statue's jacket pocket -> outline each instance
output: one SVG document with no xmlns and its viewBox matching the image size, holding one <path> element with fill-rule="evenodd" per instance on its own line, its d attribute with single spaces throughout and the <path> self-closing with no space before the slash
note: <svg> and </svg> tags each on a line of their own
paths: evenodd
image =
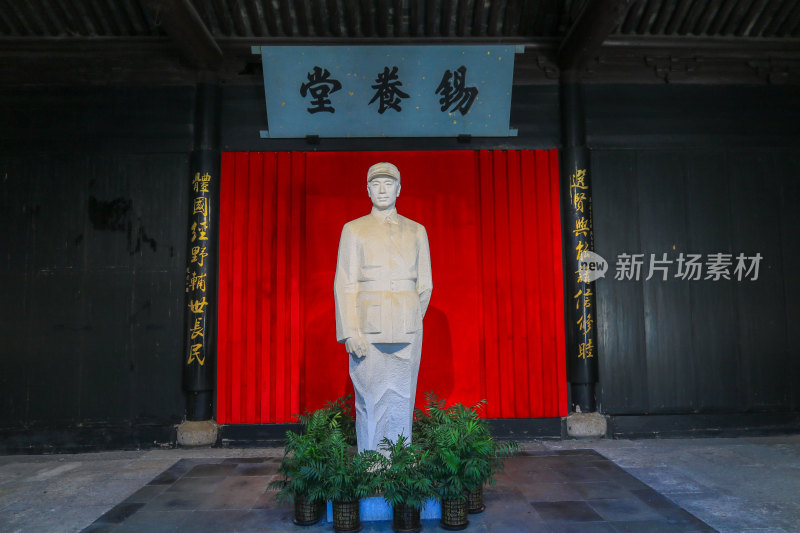
<svg viewBox="0 0 800 533">
<path fill-rule="evenodd" d="M 382 292 L 359 292 L 357 300 L 359 323 L 359 328 L 363 334 L 378 334 L 382 332 L 381 308 Z"/>
<path fill-rule="evenodd" d="M 358 293 L 357 304 L 360 330 L 368 342 L 379 343 L 407 343 L 412 342 L 415 336 L 421 329 L 422 323 L 418 293 L 411 291 L 363 291 Z"/>
</svg>

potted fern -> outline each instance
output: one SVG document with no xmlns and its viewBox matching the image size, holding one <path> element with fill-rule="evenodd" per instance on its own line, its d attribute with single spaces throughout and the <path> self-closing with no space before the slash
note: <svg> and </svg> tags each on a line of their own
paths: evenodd
<svg viewBox="0 0 800 533">
<path fill-rule="evenodd" d="M 294 503 L 295 511 L 294 523 L 298 525 L 310 525 L 320 521 L 324 500 L 323 481 L 327 476 L 328 463 L 327 459 L 331 452 L 330 438 L 333 428 L 338 427 L 339 414 L 329 409 L 323 409 L 310 413 L 296 416 L 304 429 L 299 433 L 287 430 L 284 456 L 279 467 L 282 478 L 270 484 L 270 488 L 279 490 L 277 496 L 279 500 Z"/>
<path fill-rule="evenodd" d="M 355 442 L 355 434 L 353 428 L 352 409 L 347 396 L 328 403 L 328 407 L 296 416 L 302 428 L 302 432 L 287 431 L 285 451 L 279 470 L 282 477 L 270 484 L 270 488 L 278 490 L 277 498 L 281 501 L 294 504 L 295 510 L 294 524 L 302 525 L 315 524 L 320 520 L 325 503 L 324 482 L 327 478 L 330 465 L 329 457 L 333 454 L 337 442 L 333 441 L 333 436 L 344 436 L 345 441 Z"/>
<path fill-rule="evenodd" d="M 493 439 L 486 422 L 479 417 L 479 410 L 485 403 L 485 399 L 470 407 L 458 403 L 446 409 L 444 401 L 429 392 L 425 411 L 417 413 L 416 427 L 420 432 L 420 437 L 430 454 L 430 468 L 442 505 L 442 527 L 453 530 L 464 529 L 468 524 L 467 516 L 471 506 L 474 513 L 483 511 L 482 488 L 485 482 L 494 483 L 493 474 L 502 468 L 502 460 L 516 452 L 517 446 L 513 441 L 500 444 Z"/>
<path fill-rule="evenodd" d="M 381 456 L 383 468 L 379 471 L 382 491 L 384 491 L 384 498 L 393 508 L 393 529 L 397 532 L 417 532 L 421 530 L 420 513 L 426 499 L 436 496 L 428 465 L 428 453 L 421 448 L 418 443 L 409 443 L 404 435 L 399 435 L 396 443 L 384 438 L 381 444 L 381 449 L 385 451 L 389 458 Z"/>
<path fill-rule="evenodd" d="M 377 492 L 379 485 L 379 477 L 374 473 L 382 458 L 379 453 L 373 450 L 366 450 L 360 453 L 355 453 L 355 449 L 348 443 L 343 431 L 337 424 L 332 429 L 330 437 L 330 454 L 327 459 L 326 477 L 323 481 L 322 493 L 325 499 L 332 501 L 333 511 L 333 529 L 338 532 L 350 532 L 360 530 L 360 499 Z"/>
<path fill-rule="evenodd" d="M 472 418 L 475 424 L 472 441 L 479 444 L 473 447 L 472 466 L 476 471 L 475 480 L 479 480 L 477 484 L 468 479 L 468 510 L 470 514 L 481 513 L 485 508 L 483 501 L 483 487 L 487 482 L 492 485 L 496 483 L 494 474 L 503 470 L 505 459 L 518 453 L 518 444 L 512 440 L 498 442 L 492 437 L 487 420 L 479 417 L 479 410 L 485 406 L 486 401 L 482 400 L 463 412 L 464 416 Z"/>
</svg>

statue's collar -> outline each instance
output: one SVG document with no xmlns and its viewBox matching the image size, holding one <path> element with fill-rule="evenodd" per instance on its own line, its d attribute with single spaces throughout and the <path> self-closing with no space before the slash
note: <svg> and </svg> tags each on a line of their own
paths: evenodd
<svg viewBox="0 0 800 533">
<path fill-rule="evenodd" d="M 373 207 L 370 213 L 377 218 L 381 223 L 385 222 L 389 222 L 395 224 L 399 224 L 398 216 L 396 208 L 387 211 L 383 211 Z"/>
</svg>

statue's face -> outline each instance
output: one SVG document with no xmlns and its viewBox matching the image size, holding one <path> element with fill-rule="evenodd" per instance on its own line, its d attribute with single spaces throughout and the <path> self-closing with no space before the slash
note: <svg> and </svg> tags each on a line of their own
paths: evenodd
<svg viewBox="0 0 800 533">
<path fill-rule="evenodd" d="M 396 200 L 399 195 L 401 187 L 399 181 L 389 177 L 378 177 L 371 180 L 367 185 L 368 193 L 374 207 L 380 210 L 389 210 L 395 207 Z"/>
</svg>

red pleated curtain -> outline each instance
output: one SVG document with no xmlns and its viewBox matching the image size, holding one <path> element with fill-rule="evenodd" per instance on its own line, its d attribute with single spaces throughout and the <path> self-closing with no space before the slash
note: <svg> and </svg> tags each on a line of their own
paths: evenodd
<svg viewBox="0 0 800 533">
<path fill-rule="evenodd" d="M 223 153 L 222 160 L 220 231 L 217 421 L 224 424 L 292 422 L 296 413 L 317 408 L 351 391 L 344 348 L 335 341 L 333 281 L 339 237 L 343 223 L 368 213 L 371 207 L 366 190 L 366 171 L 374 162 L 391 161 L 398 166 L 403 177 L 398 212 L 426 226 L 431 249 L 434 289 L 425 324 L 417 403 L 424 402 L 424 392 L 431 390 L 453 402 L 471 403 L 486 397 L 490 419 L 566 416 L 566 386 L 563 284 L 557 150 L 544 151 L 347 152 L 327 153 Z"/>
</svg>

